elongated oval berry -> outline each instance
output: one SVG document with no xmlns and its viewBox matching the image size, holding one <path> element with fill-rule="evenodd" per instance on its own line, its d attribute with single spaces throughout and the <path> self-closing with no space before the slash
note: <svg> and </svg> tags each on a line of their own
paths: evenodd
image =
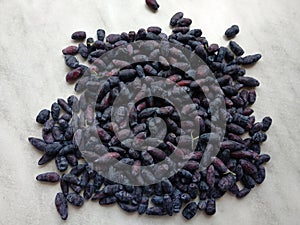
<svg viewBox="0 0 300 225">
<path fill-rule="evenodd" d="M 263 166 L 259 166 L 258 171 L 257 173 L 253 175 L 253 178 L 257 184 L 259 184 L 263 183 L 263 182 L 265 179 L 266 175 L 265 168 Z"/>
<path fill-rule="evenodd" d="M 68 163 L 66 157 L 62 155 L 58 155 L 60 156 L 57 156 L 55 160 L 56 164 L 58 170 L 62 172 L 63 171 L 67 170 L 68 166 Z"/>
<path fill-rule="evenodd" d="M 272 125 L 272 121 L 271 117 L 264 117 L 262 121 L 262 131 L 267 132 L 265 131 L 269 130 L 270 126 Z"/>
<path fill-rule="evenodd" d="M 271 158 L 268 154 L 262 154 L 262 156 L 261 154 L 256 162 L 257 167 L 258 166 L 269 161 Z"/>
<path fill-rule="evenodd" d="M 242 183 L 246 188 L 251 189 L 255 187 L 256 183 L 255 181 L 251 176 L 244 174 L 244 175 L 241 180 Z"/>
<path fill-rule="evenodd" d="M 73 83 L 74 82 L 82 76 L 82 69 L 81 67 L 77 67 L 77 68 L 72 70 L 68 73 L 67 73 L 66 77 L 66 81 L 69 83 Z"/>
<path fill-rule="evenodd" d="M 82 43 L 81 42 L 78 46 L 78 51 L 81 56 L 86 59 L 87 57 L 88 59 L 88 53 L 89 55 L 88 49 L 86 45 Z"/>
<path fill-rule="evenodd" d="M 214 53 L 215 52 L 219 49 L 219 45 L 214 43 L 212 44 L 210 44 L 207 49 L 208 52 L 210 53 Z"/>
<path fill-rule="evenodd" d="M 38 165 L 43 165 L 49 162 L 54 158 L 55 158 L 55 156 L 46 154 L 44 154 L 40 159 L 38 162 Z"/>
<path fill-rule="evenodd" d="M 114 196 L 110 196 L 100 199 L 99 204 L 102 205 L 108 205 L 113 204 L 117 202 L 117 198 Z"/>
<path fill-rule="evenodd" d="M 68 209 L 67 200 L 63 193 L 57 193 L 56 197 L 55 198 L 55 204 L 57 211 L 60 215 L 63 220 L 66 220 L 68 216 Z"/>
<path fill-rule="evenodd" d="M 124 69 L 126 70 L 121 70 L 119 73 L 119 77 L 121 81 L 128 82 L 129 82 L 133 81 L 136 77 L 136 70 L 132 69 Z"/>
<path fill-rule="evenodd" d="M 36 178 L 36 180 L 45 182 L 49 182 L 54 183 L 59 181 L 60 179 L 59 173 L 58 175 L 56 172 L 45 172 L 47 173 L 39 174 Z"/>
<path fill-rule="evenodd" d="M 52 134 L 54 138 L 54 140 L 58 142 L 59 141 L 63 141 L 64 137 L 64 135 L 62 129 L 58 126 L 54 126 L 52 130 Z"/>
<path fill-rule="evenodd" d="M 84 198 L 78 194 L 76 193 L 69 193 L 67 196 L 67 201 L 71 203 L 73 205 L 79 207 L 83 205 L 84 203 Z"/>
<path fill-rule="evenodd" d="M 245 129 L 240 126 L 233 123 L 229 123 L 231 124 L 227 124 L 226 129 L 227 131 L 238 135 L 241 135 L 245 133 Z"/>
<path fill-rule="evenodd" d="M 179 32 L 183 34 L 187 34 L 185 33 L 189 32 L 190 28 L 188 27 L 176 27 L 172 30 L 174 34 L 175 33 L 179 33 Z"/>
<path fill-rule="evenodd" d="M 188 34 L 193 36 L 196 37 L 200 37 L 202 34 L 202 30 L 200 29 L 193 29 L 189 31 Z"/>
<path fill-rule="evenodd" d="M 146 3 L 149 8 L 155 11 L 159 8 L 159 5 L 156 0 L 146 0 Z"/>
<path fill-rule="evenodd" d="M 206 204 L 206 208 L 205 211 L 207 215 L 211 215 L 215 214 L 216 210 L 216 206 L 215 199 L 208 199 Z"/>
<path fill-rule="evenodd" d="M 212 163 L 213 164 L 215 169 L 216 169 L 222 173 L 226 173 L 228 170 L 228 169 L 224 163 L 218 158 L 216 156 Z"/>
<path fill-rule="evenodd" d="M 229 85 L 227 86 L 223 86 L 222 89 L 224 93 L 228 96 L 233 96 L 237 94 L 238 93 L 238 89 L 233 86 L 229 86 Z"/>
<path fill-rule="evenodd" d="M 79 65 L 79 63 L 77 59 L 72 55 L 65 55 L 65 62 L 67 66 L 73 69 L 77 68 Z"/>
<path fill-rule="evenodd" d="M 97 32 L 97 39 L 100 41 L 104 41 L 105 35 L 105 31 L 102 29 L 98 29 Z"/>
<path fill-rule="evenodd" d="M 172 27 L 176 25 L 179 19 L 183 18 L 184 14 L 181 12 L 177 12 L 177 13 L 173 15 L 170 21 L 170 26 L 172 26 Z"/>
<path fill-rule="evenodd" d="M 242 76 L 240 77 L 238 77 L 237 81 L 247 87 L 256 87 L 260 85 L 259 81 L 252 77 Z"/>
<path fill-rule="evenodd" d="M 163 207 L 165 211 L 166 209 L 166 211 L 169 216 L 172 216 L 173 212 L 173 202 L 171 197 L 169 196 L 171 195 L 165 194 L 163 197 Z"/>
<path fill-rule="evenodd" d="M 66 183 L 70 184 L 79 185 L 80 183 L 80 181 L 77 176 L 76 176 L 72 174 L 65 174 L 62 178 Z"/>
<path fill-rule="evenodd" d="M 173 186 L 169 179 L 166 179 L 161 182 L 163 192 L 166 194 L 171 194 L 173 191 Z"/>
<path fill-rule="evenodd" d="M 71 36 L 71 37 L 73 40 L 82 41 L 86 38 L 86 33 L 83 31 L 78 31 L 74 32 Z"/>
<path fill-rule="evenodd" d="M 157 35 L 161 33 L 162 29 L 160 27 L 154 26 L 149 27 L 147 28 L 147 32 L 151 32 Z"/>
<path fill-rule="evenodd" d="M 225 35 L 227 38 L 232 38 L 236 36 L 239 32 L 239 27 L 236 25 L 232 25 L 231 27 L 226 30 Z"/>
<path fill-rule="evenodd" d="M 240 126 L 244 128 L 249 124 L 250 120 L 248 116 L 245 116 L 241 114 L 237 113 L 235 114 L 234 114 L 233 118 L 233 122 Z"/>
<path fill-rule="evenodd" d="M 242 167 L 245 173 L 246 172 L 247 174 L 251 174 L 249 175 L 257 173 L 257 169 L 256 166 L 249 161 L 244 159 L 240 159 L 240 164 Z"/>
<path fill-rule="evenodd" d="M 260 54 L 253 54 L 255 55 L 250 55 L 243 57 L 238 58 L 236 59 L 238 64 L 243 65 L 250 65 L 255 63 L 261 59 L 262 55 Z"/>
<path fill-rule="evenodd" d="M 244 54 L 244 51 L 241 46 L 234 41 L 230 41 L 229 44 L 230 48 L 232 51 L 236 56 L 240 56 Z"/>
<path fill-rule="evenodd" d="M 93 201 L 100 200 L 106 197 L 106 196 L 103 191 L 103 190 L 99 191 L 96 191 L 91 200 Z"/>
<path fill-rule="evenodd" d="M 54 138 L 52 134 L 52 128 L 51 131 L 48 132 L 44 130 L 42 132 L 42 136 L 44 141 L 48 144 L 50 144 L 54 142 Z"/>
<path fill-rule="evenodd" d="M 55 102 L 55 103 L 52 104 L 51 109 L 51 114 L 52 118 L 56 121 L 59 119 L 60 109 L 59 105 Z"/>
<path fill-rule="evenodd" d="M 257 143 L 259 143 L 263 142 L 267 140 L 267 135 L 265 133 L 258 131 L 260 132 L 255 133 L 252 138 L 253 141 Z"/>
<path fill-rule="evenodd" d="M 64 99 L 59 98 L 58 97 L 57 102 L 62 109 L 67 113 L 71 115 L 72 115 L 72 109 Z"/>
<path fill-rule="evenodd" d="M 192 20 L 189 18 L 182 18 L 177 21 L 177 25 L 183 27 L 187 27 L 191 25 L 192 24 Z"/>
<path fill-rule="evenodd" d="M 121 35 L 117 34 L 110 34 L 106 37 L 106 41 L 112 44 L 113 44 L 121 40 Z"/>
<path fill-rule="evenodd" d="M 230 174 L 224 177 L 218 182 L 218 186 L 220 190 L 225 192 L 226 191 L 230 189 L 235 183 L 236 179 L 233 175 Z"/>
<path fill-rule="evenodd" d="M 103 190 L 105 194 L 110 195 L 114 195 L 115 193 L 120 191 L 123 190 L 123 186 L 119 184 L 111 184 L 113 185 L 109 185 L 105 186 Z"/>
<path fill-rule="evenodd" d="M 62 179 L 60 179 L 60 185 L 62 192 L 64 195 L 64 196 L 68 196 L 67 195 L 69 192 L 69 185 Z"/>
<path fill-rule="evenodd" d="M 186 206 L 182 212 L 182 216 L 183 215 L 185 219 L 189 220 L 195 216 L 198 210 L 198 206 L 196 202 L 192 202 L 190 203 Z"/>
<path fill-rule="evenodd" d="M 128 204 L 122 202 L 118 202 L 118 204 L 120 207 L 122 209 L 127 212 L 132 213 L 130 212 L 134 212 L 138 210 L 138 205 L 134 205 Z"/>
<path fill-rule="evenodd" d="M 40 111 L 36 118 L 36 122 L 41 123 L 39 124 L 44 124 L 50 117 L 50 111 L 46 109 L 44 109 Z"/>
<path fill-rule="evenodd" d="M 45 152 L 45 151 L 47 144 L 44 140 L 32 137 L 28 138 L 28 140 L 31 144 L 32 145 L 37 149 L 40 151 Z"/>
<path fill-rule="evenodd" d="M 199 169 L 199 163 L 193 160 L 191 160 L 189 161 L 185 164 L 183 168 L 189 171 L 197 171 L 195 170 Z"/>
<path fill-rule="evenodd" d="M 153 158 L 159 160 L 157 161 L 161 161 L 165 159 L 166 157 L 166 153 L 163 151 L 157 148 L 148 148 L 148 151 Z"/>
<path fill-rule="evenodd" d="M 207 171 L 206 179 L 207 183 L 211 188 L 214 187 L 215 183 L 215 173 L 214 166 L 212 165 L 210 165 Z"/>
<path fill-rule="evenodd" d="M 155 207 L 151 207 L 146 210 L 146 214 L 149 215 L 162 216 L 167 214 L 167 213 L 163 208 L 158 206 L 153 206 Z"/>
<path fill-rule="evenodd" d="M 234 184 L 229 190 L 231 193 L 235 195 L 239 192 L 239 188 L 237 184 Z"/>
<path fill-rule="evenodd" d="M 245 188 L 243 188 L 243 189 L 239 191 L 236 195 L 237 199 L 238 197 L 239 199 L 244 197 L 250 193 L 251 189 Z"/>
<path fill-rule="evenodd" d="M 249 93 L 248 98 L 249 104 L 253 104 L 256 100 L 256 91 L 254 89 L 250 89 L 252 90 L 249 90 Z"/>
<path fill-rule="evenodd" d="M 125 191 L 120 191 L 115 193 L 115 197 L 120 201 L 122 202 L 129 203 L 131 200 L 132 202 L 132 200 L 134 196 L 131 194 Z"/>
<path fill-rule="evenodd" d="M 51 132 L 53 127 L 54 127 L 55 123 L 53 119 L 49 119 L 51 120 L 47 120 L 44 125 L 43 129 L 43 133 L 44 132 L 48 133 Z"/>
<path fill-rule="evenodd" d="M 144 214 L 147 210 L 149 202 L 149 198 L 147 196 L 143 196 L 140 203 L 138 208 L 138 212 L 140 215 Z"/>
<path fill-rule="evenodd" d="M 241 150 L 246 146 L 243 144 L 235 141 L 227 140 L 229 141 L 225 141 L 221 142 L 220 148 L 223 150 L 228 149 L 232 151 L 236 151 Z"/>
<path fill-rule="evenodd" d="M 65 48 L 62 50 L 62 53 L 65 55 L 75 55 L 78 51 L 78 47 L 76 46 L 69 46 Z"/>
<path fill-rule="evenodd" d="M 188 187 L 188 192 L 192 199 L 195 199 L 197 197 L 198 191 L 198 186 L 194 183 L 190 183 Z"/>
<path fill-rule="evenodd" d="M 251 150 L 242 150 L 240 151 L 232 152 L 231 155 L 231 157 L 236 158 L 251 158 L 255 159 L 258 158 L 258 154 L 255 152 Z"/>
</svg>

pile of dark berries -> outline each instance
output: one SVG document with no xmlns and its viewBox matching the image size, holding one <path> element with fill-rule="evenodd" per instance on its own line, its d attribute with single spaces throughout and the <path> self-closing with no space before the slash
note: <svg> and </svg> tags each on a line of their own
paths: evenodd
<svg viewBox="0 0 300 225">
<path fill-rule="evenodd" d="M 259 82 L 254 78 L 247 76 L 244 66 L 254 64 L 261 58 L 260 54 L 244 56 L 244 49 L 234 41 L 230 41 L 229 48 L 213 43 L 209 44 L 200 29 L 190 29 L 191 19 L 183 17 L 183 13 L 178 12 L 171 19 L 172 34 L 168 36 L 158 27 L 151 27 L 134 32 L 106 35 L 104 29 L 97 30 L 97 39 L 87 38 L 85 32 L 79 31 L 72 34 L 72 39 L 81 43 L 63 49 L 66 65 L 72 69 L 66 76 L 66 82 L 75 83 L 75 89 L 79 97 L 72 95 L 67 100 L 59 99 L 53 103 L 50 110 L 44 109 L 38 114 L 36 121 L 42 125 L 42 139 L 30 137 L 29 142 L 43 154 L 38 164 L 42 165 L 54 160 L 59 172 L 49 172 L 38 175 L 36 179 L 43 182 L 60 182 L 61 191 L 55 196 L 55 205 L 62 219 L 68 219 L 68 203 L 80 207 L 87 200 L 97 201 L 101 205 L 118 204 L 124 211 L 150 215 L 172 215 L 182 211 L 182 215 L 187 219 L 191 219 L 199 211 L 204 211 L 208 216 L 216 213 L 216 200 L 228 192 L 238 198 L 244 198 L 257 185 L 265 180 L 266 173 L 263 164 L 271 160 L 268 154 L 261 154 L 261 144 L 267 140 L 266 132 L 272 124 L 271 117 L 265 117 L 260 123 L 255 120 L 251 106 L 256 100 L 255 87 L 259 86 Z M 200 132 L 195 151 L 187 163 L 181 170 L 171 177 L 163 179 L 158 183 L 146 186 L 136 186 L 124 185 L 111 181 L 92 169 L 91 165 L 85 161 L 79 148 L 82 136 L 88 137 L 87 142 L 93 143 L 94 138 L 98 136 L 104 144 L 106 155 L 100 155 L 97 146 L 91 154 L 95 160 L 102 163 L 111 158 L 115 158 L 125 163 L 133 166 L 133 171 L 139 179 L 151 179 L 162 174 L 139 174 L 139 166 L 150 165 L 167 158 L 174 150 L 179 154 L 184 154 L 182 149 L 176 148 L 177 138 L 180 132 L 178 113 L 169 105 L 162 101 L 149 97 L 136 105 L 131 126 L 135 135 L 146 137 L 149 133 L 147 119 L 155 115 L 164 118 L 168 127 L 168 134 L 159 146 L 148 151 L 140 152 L 122 145 L 112 130 L 113 125 L 110 118 L 111 106 L 118 93 L 137 77 L 148 77 L 149 81 L 154 76 L 163 77 L 171 80 L 182 86 L 193 100 L 194 105 L 186 107 L 187 112 L 195 113 L 195 118 L 200 124 Z M 184 47 L 197 54 L 211 69 L 223 91 L 226 108 L 224 113 L 227 123 L 225 135 L 221 143 L 219 152 L 207 169 L 201 171 L 199 166 L 211 128 L 211 120 L 208 103 L 203 93 L 195 88 L 195 83 L 191 77 L 169 65 L 153 62 L 148 62 L 126 65 L 119 71 L 113 71 L 100 93 L 94 111 L 89 102 L 90 96 L 97 94 L 93 88 L 98 76 L 103 73 L 94 64 L 101 65 L 102 68 L 111 68 L 112 64 L 121 62 L 101 60 L 101 56 L 114 48 L 139 40 L 150 40 L 165 41 Z M 226 38 L 232 38 L 240 32 L 238 26 L 234 25 L 225 32 Z M 94 66 L 88 67 L 80 63 L 74 55 L 79 55 Z M 91 124 L 96 124 L 96 132 L 86 129 Z M 187 122 L 184 126 L 194 126 Z M 202 83 L 210 82 L 203 78 Z M 90 143 L 84 143 L 86 147 Z"/>
</svg>

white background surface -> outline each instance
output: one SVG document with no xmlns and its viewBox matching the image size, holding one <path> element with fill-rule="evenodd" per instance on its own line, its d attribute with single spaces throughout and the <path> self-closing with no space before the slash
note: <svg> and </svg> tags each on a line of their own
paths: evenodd
<svg viewBox="0 0 300 225">
<path fill-rule="evenodd" d="M 80 209 L 69 206 L 69 217 L 66 223 L 62 221 L 56 211 L 54 204 L 54 196 L 60 189 L 59 185 L 44 185 L 35 181 L 35 176 L 40 173 L 55 170 L 55 164 L 51 163 L 40 168 L 37 164 L 40 154 L 31 147 L 27 141 L 28 136 L 40 137 L 41 129 L 35 122 L 35 115 L 43 108 L 49 108 L 58 97 L 65 98 L 74 93 L 73 86 L 65 84 L 65 75 L 68 70 L 64 63 L 61 49 L 71 43 L 70 34 L 77 30 L 85 30 L 89 36 L 96 37 L 96 30 L 101 27 L 109 33 L 119 33 L 153 25 L 161 26 L 166 33 L 171 33 L 168 25 L 170 17 L 177 11 L 183 11 L 185 16 L 193 19 L 192 28 L 201 28 L 210 43 L 228 44 L 222 36 L 227 27 L 233 24 L 239 24 L 241 31 L 235 40 L 244 47 L 246 54 L 263 53 L 263 59 L 254 67 L 248 70 L 247 74 L 256 77 L 262 84 L 257 90 L 258 98 L 254 107 L 257 120 L 261 120 L 266 115 L 273 117 L 273 125 L 268 134 L 268 140 L 262 147 L 263 152 L 271 153 L 272 159 L 267 166 L 267 179 L 262 185 L 258 186 L 243 200 L 238 200 L 229 194 L 217 201 L 217 213 L 212 217 L 208 217 L 201 213 L 185 224 L 243 224 L 294 225 L 299 224 L 300 198 L 299 189 L 300 179 L 299 158 L 300 130 L 299 126 L 300 98 L 300 37 L 299 14 L 300 2 L 296 0 L 281 1 L 277 0 L 220 0 L 214 1 L 192 0 L 184 1 L 160 0 L 160 10 L 154 14 L 146 8 L 143 0 L 88 0 L 84 1 L 70 0 L 0 0 L 0 89 L 1 93 L 0 104 L 0 224 L 122 224 L 126 225 L 141 224 L 181 224 L 185 222 L 181 215 L 159 218 L 126 214 L 117 207 L 101 207 L 96 203 L 89 201 Z"/>
</svg>

